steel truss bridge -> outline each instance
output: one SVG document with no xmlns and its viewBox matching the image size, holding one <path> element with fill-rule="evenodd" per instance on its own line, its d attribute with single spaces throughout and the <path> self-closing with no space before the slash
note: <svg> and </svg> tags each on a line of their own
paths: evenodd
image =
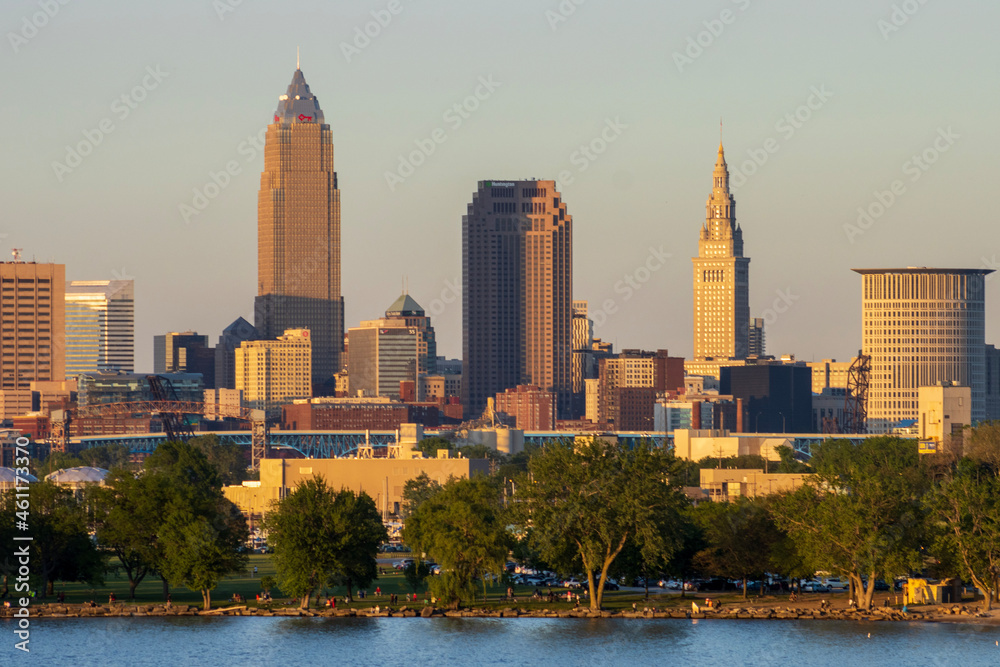
<svg viewBox="0 0 1000 667">
<path fill-rule="evenodd" d="M 351 458 L 365 455 L 366 450 L 373 452 L 367 455 L 387 456 L 390 447 L 396 444 L 397 431 L 292 431 L 272 430 L 267 433 L 267 445 L 272 451 L 284 449 L 297 451 L 306 458 Z M 165 433 L 132 434 L 78 437 L 70 440 L 74 450 L 114 444 L 126 447 L 134 454 L 151 454 L 157 446 L 168 439 Z M 633 447 L 641 441 L 648 440 L 659 446 L 672 446 L 672 438 L 661 433 L 638 432 L 596 433 L 576 434 L 572 432 L 524 432 L 525 444 L 543 445 L 575 437 L 576 435 L 614 437 L 621 443 Z M 830 438 L 847 439 L 857 443 L 870 435 L 786 434 L 747 434 L 747 437 L 765 437 L 771 439 L 787 439 L 797 458 L 804 460 L 811 458 L 811 448 Z M 224 443 L 252 447 L 254 443 L 253 431 L 204 431 L 195 435 L 216 435 Z M 435 435 L 435 431 L 425 431 L 426 437 Z"/>
<path fill-rule="evenodd" d="M 396 444 L 397 431 L 292 431 L 270 430 L 267 435 L 267 445 L 272 450 L 289 449 L 297 451 L 307 458 L 345 458 L 357 456 L 369 446 L 384 456 L 389 447 Z M 70 439 L 71 446 L 76 450 L 109 445 L 122 445 L 135 454 L 151 454 L 157 446 L 168 439 L 165 433 L 120 434 L 118 435 L 86 436 Z M 252 431 L 205 431 L 194 435 L 206 435 L 215 434 L 224 443 L 250 447 L 254 444 Z M 525 444 L 542 445 L 575 437 L 574 432 L 525 432 Z M 663 434 L 632 432 L 619 432 L 612 435 L 629 446 L 633 446 L 643 440 L 649 440 L 660 446 L 666 441 Z M 426 436 L 435 436 L 435 431 L 425 431 Z M 582 435 L 603 435 L 598 433 Z"/>
</svg>

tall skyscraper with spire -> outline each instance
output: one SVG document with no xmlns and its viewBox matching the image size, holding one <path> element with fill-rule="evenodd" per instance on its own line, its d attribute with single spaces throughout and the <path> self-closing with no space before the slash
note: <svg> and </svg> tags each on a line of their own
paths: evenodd
<svg viewBox="0 0 1000 667">
<path fill-rule="evenodd" d="M 321 385 L 327 384 L 332 394 L 332 376 L 341 369 L 341 353 L 343 345 L 343 301 L 341 293 L 340 198 L 334 164 L 334 148 L 331 132 L 316 97 L 312 94 L 301 70 L 297 68 L 266 132 L 264 162 L 258 200 L 258 295 L 255 301 L 255 325 L 263 339 L 274 339 L 291 329 L 307 329 L 311 332 L 313 382 L 315 390 L 326 393 Z"/>
<path fill-rule="evenodd" d="M 721 141 L 713 174 L 713 190 L 707 202 L 707 218 L 700 232 L 698 257 L 693 258 L 693 289 L 694 359 L 699 360 L 745 359 L 749 352 L 749 258 L 743 256 L 742 230 L 736 222 L 736 209 L 735 200 L 729 189 L 729 174 Z"/>
</svg>

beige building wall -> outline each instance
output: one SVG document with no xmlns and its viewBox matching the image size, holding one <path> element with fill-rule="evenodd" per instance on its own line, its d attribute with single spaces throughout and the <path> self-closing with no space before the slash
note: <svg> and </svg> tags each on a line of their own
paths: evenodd
<svg viewBox="0 0 1000 667">
<path fill-rule="evenodd" d="M 794 490 L 804 485 L 809 475 L 776 473 L 768 474 L 758 469 L 701 469 L 700 474 L 700 485 L 713 501 L 733 501 L 741 497 L 754 498 Z"/>
<path fill-rule="evenodd" d="M 407 481 L 415 478 L 425 472 L 433 480 L 443 484 L 451 477 L 467 478 L 473 475 L 489 473 L 489 462 L 484 459 L 265 459 L 261 461 L 260 475 L 261 494 L 274 494 L 268 489 L 278 489 L 278 498 L 284 497 L 300 483 L 322 475 L 328 485 L 336 490 L 346 488 L 355 492 L 365 492 L 374 499 L 378 508 L 384 515 L 397 514 L 402 502 L 403 489 Z"/>
<path fill-rule="evenodd" d="M 288 330 L 276 340 L 249 341 L 242 343 L 235 353 L 236 390 L 242 391 L 246 406 L 254 409 L 273 410 L 296 399 L 310 398 L 312 394 L 312 371 L 311 366 L 312 352 L 310 331 L 303 329 Z"/>
<path fill-rule="evenodd" d="M 921 453 L 941 451 L 950 445 L 953 429 L 972 425 L 972 396 L 970 387 L 949 385 L 942 385 L 918 388 L 919 420 L 918 424 Z"/>
<path fill-rule="evenodd" d="M 847 385 L 848 372 L 853 360 L 848 362 L 838 362 L 834 359 L 827 359 L 817 362 L 807 362 L 806 365 L 812 370 L 812 393 L 821 394 L 824 388 L 842 388 L 846 389 Z"/>
</svg>

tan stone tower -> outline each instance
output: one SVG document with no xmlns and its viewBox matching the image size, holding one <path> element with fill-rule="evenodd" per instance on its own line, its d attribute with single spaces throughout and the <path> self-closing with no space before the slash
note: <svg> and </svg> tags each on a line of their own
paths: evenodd
<svg viewBox="0 0 1000 667">
<path fill-rule="evenodd" d="M 721 142 L 713 175 L 713 190 L 707 202 L 707 219 L 700 233 L 698 257 L 693 258 L 693 284 L 694 360 L 745 359 L 749 351 L 749 259 L 743 256 L 742 232 L 736 221 L 735 200 L 729 189 L 729 174 Z"/>
<path fill-rule="evenodd" d="M 291 329 L 310 329 L 312 345 L 312 376 L 317 393 L 330 393 L 319 385 L 332 384 L 332 376 L 341 369 L 341 352 L 343 344 L 343 302 L 341 294 L 340 197 L 334 165 L 334 148 L 330 128 L 300 69 L 296 69 L 286 94 L 281 96 L 277 110 L 266 132 L 264 170 L 261 176 L 258 205 L 258 296 L 255 302 L 255 325 L 264 339 L 274 339 Z"/>
</svg>

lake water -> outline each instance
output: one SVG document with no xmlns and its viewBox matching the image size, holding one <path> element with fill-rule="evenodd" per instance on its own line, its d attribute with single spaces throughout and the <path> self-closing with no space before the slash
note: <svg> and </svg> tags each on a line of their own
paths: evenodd
<svg viewBox="0 0 1000 667">
<path fill-rule="evenodd" d="M 43 665 L 323 665 L 327 664 L 396 665 L 676 665 L 774 666 L 823 665 L 846 667 L 857 665 L 945 666 L 1000 665 L 1000 628 L 953 624 L 866 623 L 833 621 L 705 621 L 602 619 L 481 619 L 217 618 L 178 617 L 122 619 L 54 619 L 33 621 L 29 655 L 14 649 L 13 625 L 8 621 L 0 622 L 4 639 L 0 665 L 34 664 Z"/>
</svg>

